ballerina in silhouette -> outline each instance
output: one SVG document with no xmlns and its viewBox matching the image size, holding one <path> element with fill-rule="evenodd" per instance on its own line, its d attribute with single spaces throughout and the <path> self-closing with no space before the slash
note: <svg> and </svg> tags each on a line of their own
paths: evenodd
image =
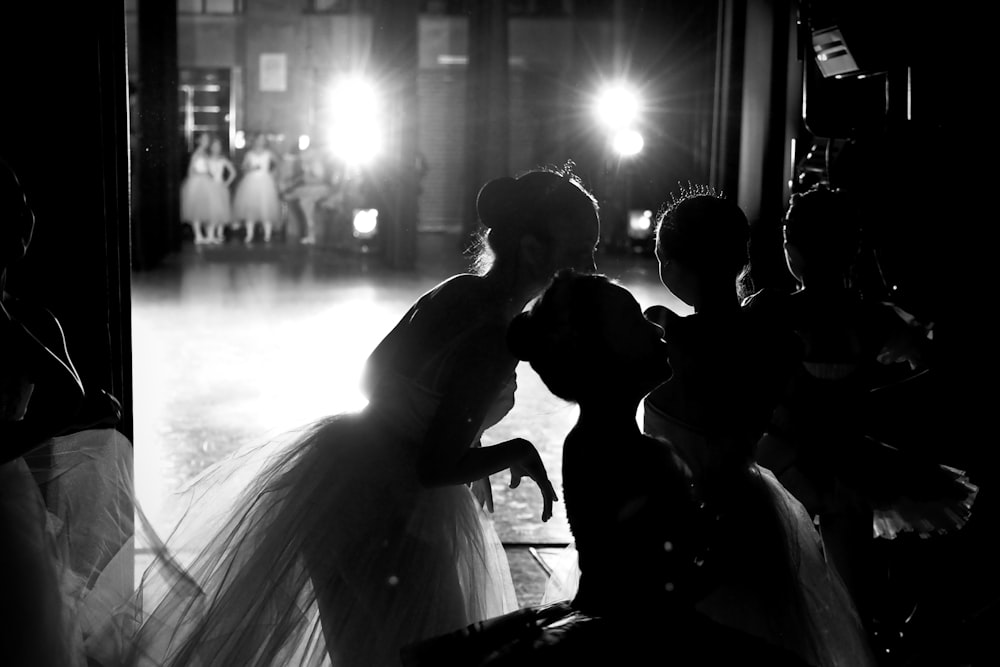
<svg viewBox="0 0 1000 667">
<path fill-rule="evenodd" d="M 323 418 L 290 443 L 242 453 L 209 469 L 191 488 L 200 499 L 190 518 L 192 540 L 169 538 L 156 565 L 172 571 L 171 584 L 132 643 L 133 657 L 158 664 L 267 665 L 319 665 L 329 657 L 337 665 L 367 667 L 398 664 L 400 646 L 518 608 L 504 551 L 478 497 L 468 487 L 509 468 L 513 487 L 528 476 L 538 484 L 544 502 L 542 520 L 549 519 L 556 496 L 535 446 L 520 437 L 488 447 L 477 447 L 483 431 L 499 421 L 513 405 L 517 359 L 506 349 L 506 327 L 560 266 L 593 270 L 599 223 L 595 200 L 568 170 L 536 170 L 519 177 L 493 180 L 481 189 L 477 205 L 492 263 L 482 274 L 456 274 L 419 298 L 369 356 L 362 381 L 369 403 L 362 411 Z M 226 488 L 215 483 L 257 462 L 262 470 L 221 513 L 213 511 Z M 194 563 L 172 562 L 188 543 L 195 549 Z M 155 577 L 141 589 L 154 592 Z M 212 514 L 221 514 L 221 528 L 212 521 Z"/>
</svg>

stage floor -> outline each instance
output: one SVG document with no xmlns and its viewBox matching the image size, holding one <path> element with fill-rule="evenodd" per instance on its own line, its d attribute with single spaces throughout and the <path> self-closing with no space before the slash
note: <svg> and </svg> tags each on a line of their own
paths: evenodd
<svg viewBox="0 0 1000 667">
<path fill-rule="evenodd" d="M 234 241 L 218 246 L 187 246 L 158 269 L 133 275 L 132 305 L 136 483 L 141 504 L 156 526 L 169 525 L 171 508 L 170 495 L 204 468 L 242 446 L 266 441 L 317 418 L 364 405 L 357 386 L 361 368 L 368 354 L 418 296 L 449 275 L 467 270 L 469 263 L 452 235 L 421 234 L 417 267 L 411 271 L 388 270 L 376 257 L 280 242 L 248 246 Z M 563 505 L 557 502 L 552 520 L 541 523 L 541 497 L 531 481 L 511 490 L 507 474 L 492 477 L 497 531 L 509 549 L 522 603 L 538 602 L 546 576 L 538 561 L 554 554 L 550 547 L 571 541 Z M 561 492 L 561 445 L 576 416 L 576 408 L 551 395 L 527 364 L 518 367 L 516 406 L 506 419 L 484 435 L 484 446 L 515 436 L 530 438 L 539 448 L 557 492 Z M 632 289 L 642 306 L 671 302 L 672 297 L 659 283 L 655 259 L 647 256 L 598 256 L 600 270 Z"/>
</svg>

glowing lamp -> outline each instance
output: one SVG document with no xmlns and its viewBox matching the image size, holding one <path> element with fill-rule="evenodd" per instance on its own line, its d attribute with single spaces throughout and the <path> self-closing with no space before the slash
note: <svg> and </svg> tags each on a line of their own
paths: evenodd
<svg viewBox="0 0 1000 667">
<path fill-rule="evenodd" d="M 369 238 L 374 235 L 377 225 L 378 209 L 355 209 L 353 217 L 353 224 L 354 236 L 357 238 Z"/>
<path fill-rule="evenodd" d="M 639 98 L 629 87 L 619 84 L 607 88 L 598 95 L 596 103 L 595 110 L 598 119 L 601 123 L 610 128 L 621 128 L 630 126 L 638 119 L 640 104 Z"/>
<path fill-rule="evenodd" d="M 639 153 L 642 149 L 644 145 L 644 141 L 642 135 L 637 131 L 633 129 L 626 129 L 615 133 L 612 139 L 612 147 L 616 153 L 623 157 L 633 156 Z"/>
</svg>

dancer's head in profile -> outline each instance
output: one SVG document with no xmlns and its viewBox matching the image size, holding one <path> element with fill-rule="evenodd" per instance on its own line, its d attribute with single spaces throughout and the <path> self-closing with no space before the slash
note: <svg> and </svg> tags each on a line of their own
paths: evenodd
<svg viewBox="0 0 1000 667">
<path fill-rule="evenodd" d="M 789 271 L 801 285 L 844 287 L 849 285 L 851 273 L 858 259 L 861 241 L 860 216 L 846 193 L 821 186 L 817 186 L 806 192 L 792 195 L 785 217 L 784 228 L 784 252 Z"/>
<path fill-rule="evenodd" d="M 214 136 L 211 132 L 205 131 L 198 134 L 195 140 L 195 149 L 206 153 L 209 151 L 210 147 L 213 142 Z"/>
<path fill-rule="evenodd" d="M 701 597 L 710 585 L 707 570 L 700 565 L 708 521 L 694 502 L 686 468 L 666 445 L 640 433 L 635 420 L 637 405 L 648 392 L 670 378 L 671 372 L 662 330 L 644 317 L 640 306 L 628 290 L 602 275 L 583 275 L 567 269 L 556 276 L 530 310 L 515 317 L 508 331 L 508 345 L 517 358 L 528 361 L 554 395 L 580 404 L 580 418 L 565 444 L 563 475 L 568 515 L 580 555 L 582 576 L 578 603 L 595 610 L 620 612 L 619 605 L 639 605 L 653 613 L 672 613 Z M 621 558 L 612 552 L 626 550 L 634 571 L 627 576 L 631 583 L 623 588 Z M 623 542 L 605 550 L 596 535 L 612 536 Z M 604 503 L 609 511 L 593 515 L 591 509 Z M 595 478 L 613 474 L 615 481 Z"/>
<path fill-rule="evenodd" d="M 221 139 L 217 137 L 213 137 L 210 142 L 209 147 L 209 153 L 214 157 L 218 157 L 223 155 L 223 147 Z"/>
<path fill-rule="evenodd" d="M 680 189 L 680 195 L 673 195 L 659 213 L 656 230 L 656 256 L 659 264 L 661 281 L 674 295 L 698 311 L 719 305 L 728 306 L 738 302 L 737 283 L 748 269 L 749 261 L 748 247 L 750 230 L 748 220 L 739 206 L 711 188 L 703 186 L 691 186 Z"/>
<path fill-rule="evenodd" d="M 515 318 L 508 332 L 508 343 L 515 356 L 530 363 L 552 393 L 567 401 L 608 406 L 608 400 L 630 402 L 634 408 L 645 394 L 670 377 L 671 372 L 662 330 L 644 317 L 639 304 L 628 290 L 602 275 L 588 275 L 568 269 L 559 272 L 531 309 Z"/>
<path fill-rule="evenodd" d="M 485 231 L 480 237 L 475 262 L 478 273 L 502 276 L 505 283 L 518 282 L 529 289 L 540 290 L 558 269 L 569 268 L 592 272 L 596 270 L 594 255 L 599 236 L 599 216 L 597 201 L 572 171 L 572 162 L 562 169 L 548 168 L 530 171 L 516 178 L 506 177 L 491 180 L 482 187 L 477 198 L 477 212 Z"/>
</svg>

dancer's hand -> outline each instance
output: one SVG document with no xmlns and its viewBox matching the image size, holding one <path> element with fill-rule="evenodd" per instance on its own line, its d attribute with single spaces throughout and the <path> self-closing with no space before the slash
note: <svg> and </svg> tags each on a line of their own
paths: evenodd
<svg viewBox="0 0 1000 667">
<path fill-rule="evenodd" d="M 479 506 L 485 508 L 489 513 L 494 513 L 494 504 L 489 476 L 482 478 L 469 483 L 470 490 L 476 499 Z M 471 447 L 479 449 L 482 445 L 481 440 L 477 440 Z"/>
<path fill-rule="evenodd" d="M 475 481 L 470 484 L 471 491 L 476 499 L 478 504 L 490 513 L 494 513 L 494 502 L 492 493 L 492 489 L 489 476 Z"/>
<path fill-rule="evenodd" d="M 553 502 L 559 500 L 549 479 L 543 463 L 537 450 L 533 444 L 526 440 L 521 439 L 527 451 L 520 461 L 510 467 L 511 475 L 510 488 L 517 488 L 520 484 L 522 477 L 527 476 L 534 480 L 541 490 L 543 498 L 543 510 L 542 517 L 543 523 L 551 518 Z"/>
</svg>

